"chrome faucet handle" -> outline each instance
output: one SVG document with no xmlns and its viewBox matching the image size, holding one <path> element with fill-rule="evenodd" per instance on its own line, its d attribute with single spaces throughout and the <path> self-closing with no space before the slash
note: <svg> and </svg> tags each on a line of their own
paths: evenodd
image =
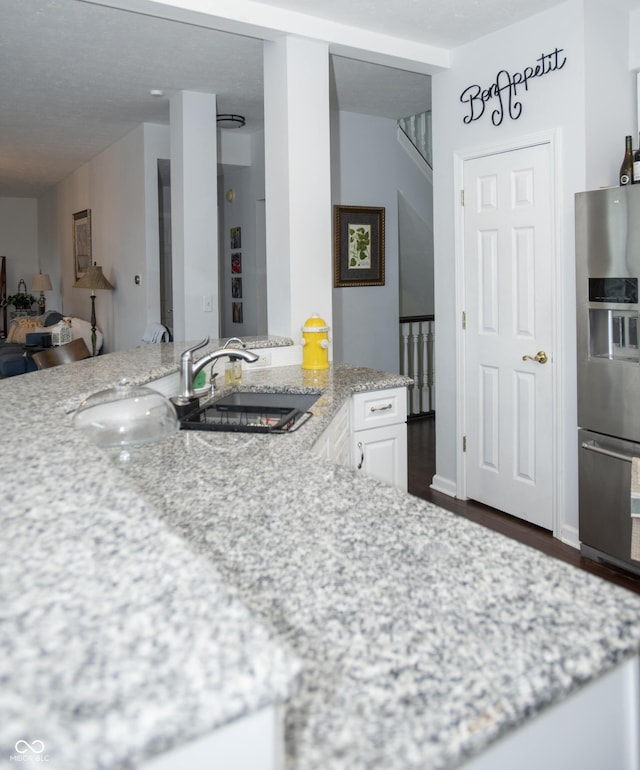
<svg viewBox="0 0 640 770">
<path fill-rule="evenodd" d="M 210 339 L 207 335 L 207 337 L 203 338 L 200 342 L 190 348 L 186 349 L 182 354 L 182 359 L 191 358 L 193 353 L 198 350 L 206 346 L 209 343 Z"/>
</svg>

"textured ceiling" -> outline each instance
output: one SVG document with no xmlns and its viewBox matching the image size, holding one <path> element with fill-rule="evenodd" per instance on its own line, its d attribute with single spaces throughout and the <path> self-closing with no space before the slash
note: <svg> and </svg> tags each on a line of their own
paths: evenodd
<svg viewBox="0 0 640 770">
<path fill-rule="evenodd" d="M 142 122 L 169 122 L 168 98 L 181 89 L 217 93 L 218 111 L 245 114 L 248 132 L 262 127 L 262 41 L 74 0 L 0 0 L 0 196 L 37 197 Z M 260 0 L 265 3 L 443 47 L 453 47 L 557 3 L 562 0 L 425 0 Z M 424 110 L 430 105 L 430 80 L 427 76 L 332 56 L 332 98 L 334 106 L 354 112 L 397 118 Z M 150 89 L 163 89 L 166 98 L 151 98 Z"/>
<path fill-rule="evenodd" d="M 397 37 L 448 49 L 456 47 L 559 4 L 561 0 L 469 0 L 258 0 L 262 4 L 284 8 L 312 16 L 338 21 L 351 26 L 362 27 Z"/>
<path fill-rule="evenodd" d="M 71 0 L 0 0 L 0 174 L 0 195 L 28 195 L 64 177 L 142 122 L 169 122 L 168 100 L 150 97 L 150 88 L 163 89 L 167 97 L 182 89 L 218 93 L 220 112 L 240 112 L 250 121 L 262 121 L 262 47 L 260 41 Z"/>
</svg>

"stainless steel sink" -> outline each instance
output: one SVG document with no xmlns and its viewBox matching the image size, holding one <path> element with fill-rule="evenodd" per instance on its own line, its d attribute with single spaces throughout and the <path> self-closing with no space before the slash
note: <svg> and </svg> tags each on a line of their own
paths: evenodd
<svg viewBox="0 0 640 770">
<path fill-rule="evenodd" d="M 302 394 L 290 393 L 269 393 L 250 391 L 237 391 L 214 401 L 218 406 L 233 407 L 255 407 L 259 408 L 270 407 L 293 409 L 297 409 L 303 412 L 307 411 L 319 397 L 321 393 L 306 393 Z"/>
<path fill-rule="evenodd" d="M 181 418 L 181 428 L 187 430 L 223 431 L 273 433 L 291 432 L 299 427 L 311 417 L 310 408 L 319 397 L 320 393 L 293 394 L 289 393 L 266 393 L 250 391 L 237 391 L 199 407 Z"/>
</svg>

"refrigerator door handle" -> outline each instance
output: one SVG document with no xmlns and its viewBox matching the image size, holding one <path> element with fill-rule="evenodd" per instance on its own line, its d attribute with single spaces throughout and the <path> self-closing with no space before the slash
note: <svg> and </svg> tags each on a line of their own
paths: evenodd
<svg viewBox="0 0 640 770">
<path fill-rule="evenodd" d="M 633 456 L 621 453 L 601 447 L 594 441 L 581 441 L 581 448 L 598 453 L 609 457 L 627 462 L 632 462 Z"/>
</svg>

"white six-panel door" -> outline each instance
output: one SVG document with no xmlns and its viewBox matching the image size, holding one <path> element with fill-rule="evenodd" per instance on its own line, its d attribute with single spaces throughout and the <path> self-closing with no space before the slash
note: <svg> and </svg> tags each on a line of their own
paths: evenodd
<svg viewBox="0 0 640 770">
<path fill-rule="evenodd" d="M 553 439 L 552 430 L 552 291 L 551 160 L 549 143 L 531 147 L 468 160 L 464 164 L 464 270 L 466 330 L 464 334 L 465 364 L 465 478 L 468 497 L 552 530 Z M 540 352 L 539 360 L 531 360 Z"/>
</svg>

